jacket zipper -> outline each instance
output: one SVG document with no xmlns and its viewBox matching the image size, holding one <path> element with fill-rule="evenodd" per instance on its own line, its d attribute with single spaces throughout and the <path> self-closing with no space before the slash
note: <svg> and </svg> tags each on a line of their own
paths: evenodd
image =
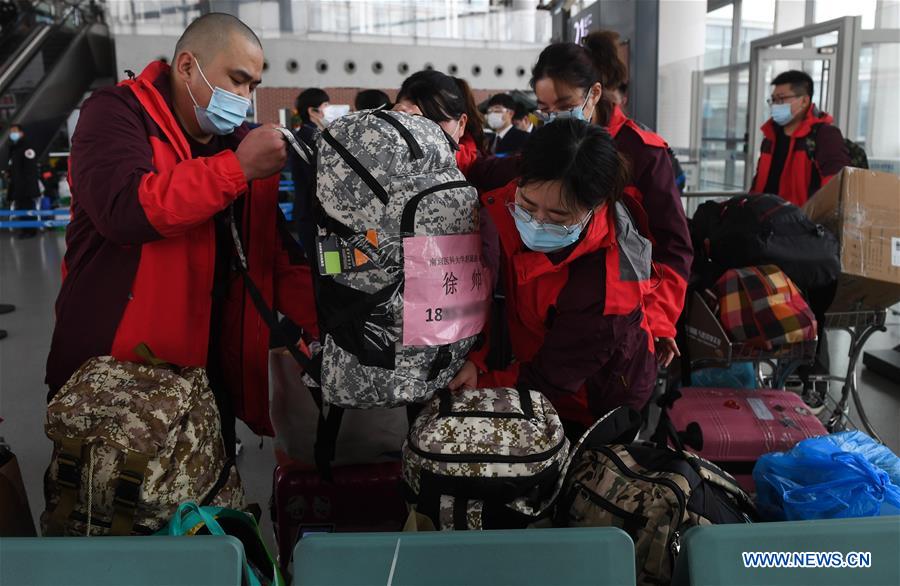
<svg viewBox="0 0 900 586">
<path fill-rule="evenodd" d="M 678 501 L 679 505 L 679 515 L 673 532 L 668 543 L 668 548 L 673 555 L 672 560 L 674 565 L 674 557 L 680 549 L 680 533 L 678 529 L 682 525 L 686 508 L 685 495 L 675 482 L 665 478 L 652 477 L 640 474 L 631 470 L 625 464 L 614 451 L 605 446 L 599 446 L 597 449 L 611 460 L 626 476 L 654 484 L 661 484 L 670 489 Z"/>
</svg>

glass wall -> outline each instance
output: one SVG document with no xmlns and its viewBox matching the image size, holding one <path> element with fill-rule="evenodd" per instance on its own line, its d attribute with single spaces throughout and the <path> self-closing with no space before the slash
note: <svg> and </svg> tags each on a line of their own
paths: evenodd
<svg viewBox="0 0 900 586">
<path fill-rule="evenodd" d="M 698 190 L 742 190 L 744 186 L 743 170 L 748 141 L 760 141 L 758 129 L 750 127 L 748 119 L 748 97 L 750 46 L 753 41 L 780 32 L 848 16 L 862 16 L 862 29 L 897 28 L 890 22 L 883 22 L 898 9 L 896 0 L 735 0 L 723 6 L 720 1 L 706 14 L 704 68 L 701 85 L 695 89 L 695 98 L 700 100 L 697 138 L 700 158 Z M 888 103 L 899 104 L 900 44 L 863 45 L 859 63 L 856 136 L 852 137 L 866 148 L 874 166 L 897 169 L 900 156 L 896 117 L 890 120 Z M 814 78 L 816 93 L 813 101 L 826 110 L 834 97 L 827 95 L 829 77 L 836 73 L 828 69 L 828 59 L 805 62 L 777 62 L 766 74 L 765 84 L 780 70 L 795 68 L 807 70 Z M 834 33 L 813 37 L 806 46 L 825 48 L 836 46 L 838 35 Z M 876 118 L 895 122 L 890 128 L 894 137 L 887 138 L 887 126 L 873 123 Z"/>
<path fill-rule="evenodd" d="M 732 38 L 734 11 L 734 6 L 729 4 L 706 14 L 706 47 L 704 64 L 706 69 L 712 69 L 730 64 L 731 60 Z"/>
<path fill-rule="evenodd" d="M 377 42 L 419 43 L 432 44 L 432 40 L 452 40 L 470 44 L 503 43 L 506 47 L 516 44 L 547 44 L 551 35 L 551 18 L 548 11 L 537 11 L 531 4 L 500 5 L 489 0 L 315 0 L 212 0 L 208 2 L 190 2 L 183 0 L 119 0 L 106 3 L 110 23 L 115 34 L 180 34 L 191 20 L 201 14 L 201 9 L 228 12 L 241 18 L 262 37 L 268 38 L 292 35 L 323 40 L 337 40 L 349 38 L 374 37 Z"/>
</svg>

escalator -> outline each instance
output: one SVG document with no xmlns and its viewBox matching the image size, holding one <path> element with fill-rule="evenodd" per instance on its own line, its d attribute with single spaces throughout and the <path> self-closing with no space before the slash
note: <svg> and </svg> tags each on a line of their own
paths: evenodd
<svg viewBox="0 0 900 586">
<path fill-rule="evenodd" d="M 29 143 L 43 158 L 71 112 L 76 108 L 86 93 L 93 88 L 114 83 L 115 69 L 114 42 L 94 1 L 70 2 L 34 2 L 31 9 L 0 39 L 0 154 L 0 171 L 8 164 L 8 129 L 11 124 L 23 125 L 28 135 Z"/>
</svg>

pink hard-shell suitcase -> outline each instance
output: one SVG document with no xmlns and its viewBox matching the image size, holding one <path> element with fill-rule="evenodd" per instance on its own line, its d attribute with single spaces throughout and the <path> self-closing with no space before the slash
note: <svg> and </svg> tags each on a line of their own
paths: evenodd
<svg viewBox="0 0 900 586">
<path fill-rule="evenodd" d="M 732 473 L 744 488 L 753 493 L 752 468 L 759 456 L 769 452 L 790 450 L 797 442 L 807 438 L 827 434 L 827 430 L 797 394 L 788 391 L 767 389 L 751 390 L 723 388 L 703 388 L 687 387 L 681 389 L 681 396 L 669 410 L 669 417 L 675 429 L 686 443 L 685 448 L 702 456 Z"/>
</svg>

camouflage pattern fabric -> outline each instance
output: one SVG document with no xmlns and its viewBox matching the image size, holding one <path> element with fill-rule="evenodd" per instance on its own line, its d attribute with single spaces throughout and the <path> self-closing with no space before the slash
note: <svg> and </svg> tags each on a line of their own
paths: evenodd
<svg viewBox="0 0 900 586">
<path fill-rule="evenodd" d="M 60 500 L 59 457 L 62 442 L 76 440 L 82 444 L 77 505 L 65 524 L 64 534 L 87 535 L 87 518 L 91 517 L 90 535 L 107 535 L 114 512 L 114 493 L 128 453 L 142 453 L 148 460 L 134 516 L 134 533 L 152 533 L 164 526 L 182 501 L 202 501 L 215 486 L 225 466 L 226 456 L 221 434 L 219 415 L 204 369 L 187 367 L 178 373 L 169 368 L 118 361 L 106 355 L 88 360 L 55 396 L 48 406 L 45 428 L 48 437 L 54 441 L 54 452 L 46 480 L 47 509 L 41 517 L 45 532 L 52 514 Z M 228 478 L 210 504 L 238 509 L 243 507 L 244 494 L 236 468 L 231 466 Z"/>
<path fill-rule="evenodd" d="M 529 391 L 533 408 L 533 417 L 527 418 L 517 390 L 507 388 L 495 388 L 440 393 L 428 403 L 411 428 L 402 452 L 404 480 L 413 493 L 422 497 L 422 476 L 426 475 L 449 479 L 473 478 L 498 479 L 498 484 L 531 479 L 551 471 L 552 477 L 547 480 L 552 494 L 558 475 L 565 464 L 569 446 L 559 416 L 548 400 L 536 391 Z M 545 513 L 552 502 L 548 493 L 540 500 L 522 496 L 504 504 L 508 509 L 535 519 Z M 466 513 L 468 528 L 483 528 L 481 517 L 483 506 L 477 493 L 462 495 L 468 500 Z M 439 518 L 433 519 L 440 529 L 453 529 L 453 497 L 441 495 Z"/>
<path fill-rule="evenodd" d="M 338 344 L 330 333 L 324 332 L 322 343 L 322 393 L 324 402 L 348 408 L 390 407 L 427 400 L 437 390 L 445 387 L 462 366 L 476 338 L 470 337 L 444 347 L 438 360 L 439 347 L 407 347 L 403 345 L 403 241 L 405 237 L 465 234 L 478 232 L 478 193 L 472 186 L 459 183 L 464 181 L 447 138 L 438 125 L 423 117 L 394 112 L 361 111 L 338 119 L 319 137 L 316 194 L 325 216 L 353 232 L 340 237 L 367 255 L 374 267 L 367 270 L 324 275 L 320 278 L 369 295 L 388 291 L 389 298 L 368 310 L 355 329 L 364 343 L 393 356 L 392 368 L 364 365 L 347 344 Z M 401 220 L 411 200 L 416 210 L 411 230 L 404 231 Z M 348 161 L 348 157 L 370 176 L 367 181 Z M 375 231 L 377 246 L 367 240 L 367 231 Z M 329 235 L 328 226 L 319 226 L 320 237 Z M 433 189 L 437 190 L 420 198 L 415 196 Z"/>
<path fill-rule="evenodd" d="M 691 526 L 712 524 L 712 520 L 686 506 L 693 492 L 689 480 L 681 474 L 649 469 L 637 463 L 624 445 L 614 445 L 599 449 L 584 450 L 576 461 L 571 462 L 563 494 L 560 500 L 561 516 L 568 526 L 616 526 L 629 533 L 634 542 L 638 584 L 669 584 L 681 533 Z M 708 462 L 692 454 L 684 454 L 702 479 L 721 488 L 733 499 L 735 509 L 752 510 L 751 500 L 729 475 Z"/>
</svg>

